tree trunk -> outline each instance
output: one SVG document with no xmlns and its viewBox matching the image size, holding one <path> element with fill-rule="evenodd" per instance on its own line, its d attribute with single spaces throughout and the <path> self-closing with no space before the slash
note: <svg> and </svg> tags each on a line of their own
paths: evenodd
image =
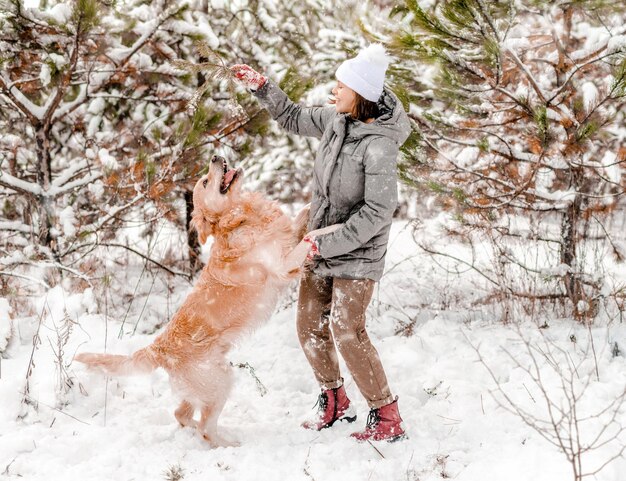
<svg viewBox="0 0 626 481">
<path fill-rule="evenodd" d="M 47 247 L 54 251 L 54 248 L 51 233 L 51 229 L 53 225 L 53 210 L 48 192 L 51 184 L 51 171 L 50 142 L 49 138 L 50 128 L 46 125 L 39 124 L 35 126 L 36 134 L 36 150 L 38 166 L 37 171 L 37 181 L 42 190 L 42 194 L 38 198 L 39 224 L 38 241 L 40 245 Z"/>
<path fill-rule="evenodd" d="M 577 262 L 578 230 L 578 224 L 581 214 L 581 209 L 583 198 L 580 194 L 580 186 L 582 173 L 577 169 L 573 171 L 573 182 L 576 186 L 576 194 L 574 200 L 567 208 L 563 215 L 561 227 L 561 239 L 560 261 L 569 268 L 567 273 L 563 276 L 563 280 L 567 296 L 573 304 L 575 315 L 579 314 L 578 302 L 584 299 L 584 294 L 583 287 L 578 270 Z"/>
</svg>

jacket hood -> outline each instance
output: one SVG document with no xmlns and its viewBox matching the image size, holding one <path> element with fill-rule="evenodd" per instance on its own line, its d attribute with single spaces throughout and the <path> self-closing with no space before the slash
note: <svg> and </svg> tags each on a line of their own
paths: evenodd
<svg viewBox="0 0 626 481">
<path fill-rule="evenodd" d="M 404 143 L 410 134 L 411 128 L 409 119 L 399 99 L 389 90 L 385 88 L 377 104 L 380 112 L 379 116 L 370 124 L 358 121 L 350 121 L 347 134 L 347 139 L 357 139 L 369 135 L 382 135 L 393 140 L 400 146 Z"/>
</svg>

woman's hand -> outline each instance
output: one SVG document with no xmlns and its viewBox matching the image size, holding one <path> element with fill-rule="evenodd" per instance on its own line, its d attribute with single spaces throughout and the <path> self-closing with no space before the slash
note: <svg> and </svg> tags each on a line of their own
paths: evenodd
<svg viewBox="0 0 626 481">
<path fill-rule="evenodd" d="M 263 86 L 268 78 L 259 73 L 249 66 L 244 64 L 237 64 L 230 67 L 236 79 L 245 87 L 252 90 L 257 90 Z"/>
<path fill-rule="evenodd" d="M 335 224 L 309 232 L 303 239 L 303 242 L 308 244 L 310 246 L 309 251 L 307 255 L 307 259 L 311 260 L 316 257 L 320 256 L 320 254 L 316 238 L 318 236 L 330 233 L 342 227 L 345 224 Z"/>
<path fill-rule="evenodd" d="M 320 255 L 318 247 L 314 236 L 307 235 L 303 238 L 303 242 L 308 244 L 309 245 L 309 249 L 306 258 L 309 261 Z"/>
</svg>

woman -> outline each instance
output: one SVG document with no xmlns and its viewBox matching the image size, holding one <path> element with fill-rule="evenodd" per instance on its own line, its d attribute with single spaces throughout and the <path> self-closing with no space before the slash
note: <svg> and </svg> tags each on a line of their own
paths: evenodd
<svg viewBox="0 0 626 481">
<path fill-rule="evenodd" d="M 341 222 L 344 227 L 325 235 L 310 239 L 312 265 L 303 275 L 300 284 L 297 315 L 297 327 L 300 343 L 322 391 L 318 399 L 319 409 L 316 418 L 302 424 L 306 428 L 318 430 L 332 426 L 338 420 L 354 421 L 356 416 L 344 389 L 336 349 L 340 352 L 358 388 L 369 404 L 370 412 L 365 430 L 352 434 L 357 440 L 398 440 L 405 436 L 397 404 L 397 397 L 392 396 L 378 353 L 372 345 L 365 328 L 365 315 L 375 284 L 382 276 L 393 212 L 397 204 L 396 158 L 400 147 L 409 135 L 410 129 L 408 118 L 397 98 L 383 86 L 389 60 L 382 45 L 371 45 L 340 65 L 336 72 L 337 84 L 332 91 L 334 107 L 305 108 L 290 101 L 284 92 L 264 76 L 245 65 L 235 65 L 231 69 L 242 84 L 251 90 L 276 121 L 289 132 L 319 138 L 320 142 L 314 166 L 309 231 Z"/>
</svg>

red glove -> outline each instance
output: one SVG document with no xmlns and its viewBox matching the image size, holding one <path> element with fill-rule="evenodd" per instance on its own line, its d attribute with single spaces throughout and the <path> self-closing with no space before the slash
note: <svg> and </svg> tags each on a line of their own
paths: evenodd
<svg viewBox="0 0 626 481">
<path fill-rule="evenodd" d="M 319 256 L 320 256 L 320 253 L 315 239 L 308 236 L 303 237 L 303 241 L 309 243 L 310 245 L 310 249 L 307 255 L 307 259 L 312 261 L 314 257 Z"/>
<path fill-rule="evenodd" d="M 259 73 L 249 66 L 244 64 L 237 64 L 230 67 L 231 70 L 238 81 L 244 86 L 252 90 L 257 90 L 263 86 L 268 78 Z"/>
</svg>

